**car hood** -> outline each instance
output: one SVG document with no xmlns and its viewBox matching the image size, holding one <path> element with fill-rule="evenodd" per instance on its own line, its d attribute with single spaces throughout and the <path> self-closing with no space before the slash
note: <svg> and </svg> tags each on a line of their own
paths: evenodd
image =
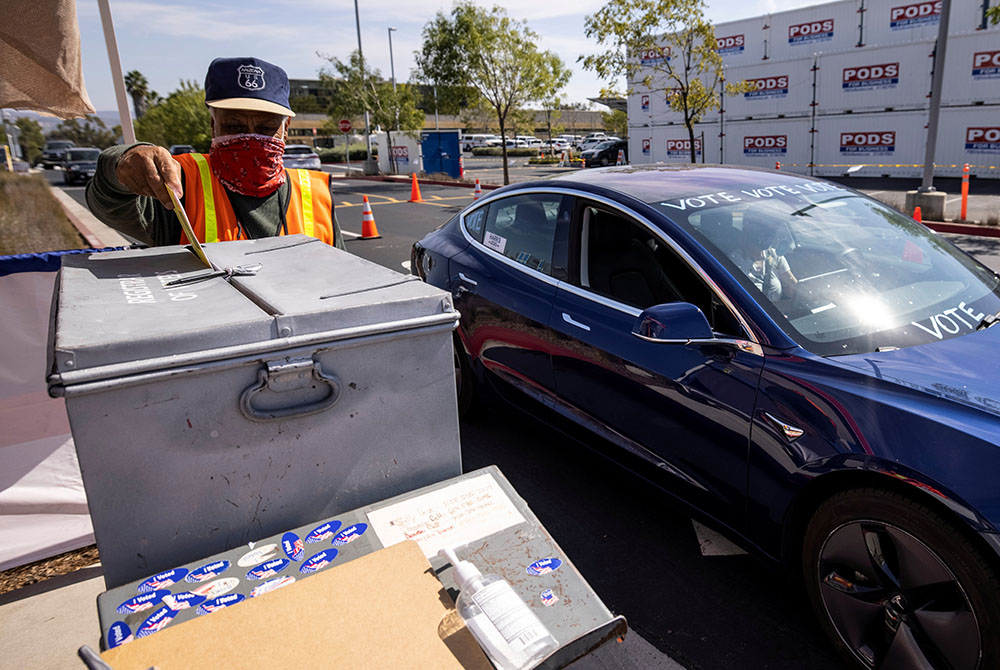
<svg viewBox="0 0 1000 670">
<path fill-rule="evenodd" d="M 863 370 L 879 378 L 1000 416 L 1000 379 L 995 362 L 1000 346 L 1000 325 L 984 330 L 938 342 L 904 348 L 897 350 L 835 357 L 837 361 Z"/>
</svg>

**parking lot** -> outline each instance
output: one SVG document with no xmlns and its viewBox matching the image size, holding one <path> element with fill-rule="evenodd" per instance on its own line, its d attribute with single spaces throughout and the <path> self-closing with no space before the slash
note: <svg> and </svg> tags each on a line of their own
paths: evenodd
<svg viewBox="0 0 1000 670">
<path fill-rule="evenodd" d="M 626 616 L 633 633 L 621 655 L 591 661 L 590 667 L 627 668 L 793 668 L 830 669 L 842 667 L 818 628 L 799 589 L 693 519 L 687 510 L 658 488 L 603 457 L 610 446 L 593 437 L 582 444 L 513 409 L 490 405 L 479 416 L 461 423 L 464 466 L 467 471 L 492 463 L 499 466 L 610 608 Z M 350 252 L 396 270 L 407 271 L 411 244 L 472 202 L 472 188 L 422 185 L 423 204 L 409 203 L 410 184 L 360 180 L 335 181 L 337 213 Z M 1000 271 L 1000 245 L 995 238 L 958 239 L 959 243 Z M 363 194 L 369 197 L 381 238 L 368 240 L 360 239 Z M 67 187 L 67 192 L 82 201 L 83 187 Z M 59 173 L 49 172 L 49 178 L 58 183 Z"/>
</svg>

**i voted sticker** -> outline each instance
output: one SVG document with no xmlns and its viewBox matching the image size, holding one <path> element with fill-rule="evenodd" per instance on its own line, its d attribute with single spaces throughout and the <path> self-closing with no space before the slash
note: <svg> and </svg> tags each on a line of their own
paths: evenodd
<svg viewBox="0 0 1000 670">
<path fill-rule="evenodd" d="M 188 573 L 188 569 L 179 568 L 160 573 L 149 578 L 139 585 L 137 591 L 140 593 L 146 593 L 166 588 L 184 579 Z"/>
<path fill-rule="evenodd" d="M 247 572 L 246 578 L 250 580 L 262 580 L 273 576 L 287 568 L 290 563 L 289 559 L 280 558 L 266 562 Z"/>
<path fill-rule="evenodd" d="M 108 649 L 114 648 L 131 641 L 134 639 L 131 630 L 127 624 L 121 621 L 116 621 L 109 627 L 106 640 Z"/>
<path fill-rule="evenodd" d="M 286 556 L 293 561 L 300 561 L 304 556 L 305 552 L 303 540 L 299 536 L 292 532 L 287 532 L 282 536 L 281 546 Z"/>
<path fill-rule="evenodd" d="M 245 600 L 247 598 L 242 594 L 234 593 L 209 600 L 203 603 L 196 612 L 197 615 L 205 615 L 236 604 Z"/>
<path fill-rule="evenodd" d="M 204 596 L 199 595 L 189 592 L 185 592 L 163 596 L 163 603 L 173 610 L 177 611 L 200 605 L 205 600 Z"/>
<path fill-rule="evenodd" d="M 368 527 L 366 523 L 358 523 L 360 524 L 355 524 L 345 529 L 336 535 L 332 541 L 333 546 L 341 546 L 349 544 L 363 535 L 366 531 Z"/>
<path fill-rule="evenodd" d="M 242 556 L 237 563 L 239 567 L 249 567 L 274 558 L 277 556 L 278 544 L 267 544 L 254 548 Z"/>
<path fill-rule="evenodd" d="M 145 620 L 141 626 L 136 630 L 136 637 L 141 638 L 145 637 L 161 630 L 177 615 L 178 611 L 167 607 L 162 607 Z"/>
<path fill-rule="evenodd" d="M 169 595 L 169 590 L 164 589 L 142 594 L 133 597 L 123 602 L 116 608 L 116 612 L 120 614 L 130 614 L 150 609 L 159 604 L 164 596 Z"/>
<path fill-rule="evenodd" d="M 559 599 L 551 589 L 546 589 L 540 594 L 540 598 L 543 605 L 547 607 L 555 604 Z"/>
<path fill-rule="evenodd" d="M 313 529 L 305 538 L 305 543 L 317 543 L 332 537 L 343 524 L 339 521 L 334 520 L 323 524 Z"/>
<path fill-rule="evenodd" d="M 216 577 L 224 573 L 231 567 L 231 563 L 226 560 L 221 560 L 215 562 L 209 563 L 193 570 L 185 577 L 185 581 L 192 583 L 199 583 L 207 581 Z"/>
<path fill-rule="evenodd" d="M 294 576 L 283 576 L 263 583 L 254 588 L 250 594 L 250 599 L 278 589 L 293 583 L 297 580 Z"/>
<path fill-rule="evenodd" d="M 536 576 L 546 574 L 555 571 L 562 565 L 562 561 L 560 559 L 551 557 L 538 560 L 529 565 L 526 570 L 527 574 Z"/>
<path fill-rule="evenodd" d="M 212 599 L 232 591 L 241 581 L 237 578 L 231 577 L 216 580 L 191 589 L 191 592 L 204 597 L 207 599 Z"/>
<path fill-rule="evenodd" d="M 318 553 L 310 557 L 300 568 L 300 572 L 304 574 L 308 574 L 316 572 L 322 569 L 335 559 L 339 550 L 331 548 Z"/>
</svg>

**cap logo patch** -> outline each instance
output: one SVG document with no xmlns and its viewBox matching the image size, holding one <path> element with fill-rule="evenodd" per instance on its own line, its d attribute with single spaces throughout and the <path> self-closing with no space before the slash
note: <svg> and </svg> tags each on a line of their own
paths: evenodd
<svg viewBox="0 0 1000 670">
<path fill-rule="evenodd" d="M 238 67 L 238 85 L 246 90 L 255 91 L 263 90 L 266 86 L 264 78 L 264 70 L 259 67 L 251 65 L 242 65 Z"/>
</svg>

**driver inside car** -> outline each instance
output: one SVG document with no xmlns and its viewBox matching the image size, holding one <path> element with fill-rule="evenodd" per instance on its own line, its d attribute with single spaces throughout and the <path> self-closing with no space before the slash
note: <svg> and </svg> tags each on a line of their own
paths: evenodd
<svg viewBox="0 0 1000 670">
<path fill-rule="evenodd" d="M 730 254 L 730 258 L 768 299 L 774 302 L 784 297 L 790 297 L 797 280 L 790 268 L 785 256 L 776 250 L 778 226 L 754 211 L 744 211 L 743 216 L 741 241 L 739 247 Z"/>
</svg>

